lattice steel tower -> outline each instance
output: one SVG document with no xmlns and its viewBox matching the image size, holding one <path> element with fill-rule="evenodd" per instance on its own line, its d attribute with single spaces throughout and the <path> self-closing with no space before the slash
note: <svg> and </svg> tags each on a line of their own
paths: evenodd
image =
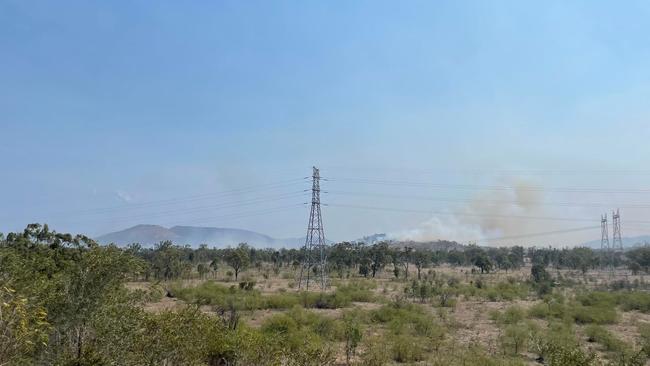
<svg viewBox="0 0 650 366">
<path fill-rule="evenodd" d="M 612 261 L 613 257 L 609 240 L 608 231 L 608 223 L 607 214 L 601 216 L 601 264 L 602 268 L 606 267 L 612 269 Z"/>
<path fill-rule="evenodd" d="M 317 283 L 321 290 L 325 290 L 329 286 L 326 270 L 325 239 L 321 212 L 320 197 L 320 179 L 319 169 L 313 166 L 312 183 L 312 195 L 310 215 L 309 220 L 304 248 L 304 257 L 300 273 L 298 290 L 302 289 L 309 290 L 310 280 Z"/>
<path fill-rule="evenodd" d="M 619 209 L 612 212 L 613 229 L 613 233 L 612 248 L 618 251 L 618 250 L 623 251 L 623 245 L 621 235 L 620 220 L 620 216 Z"/>
<path fill-rule="evenodd" d="M 608 233 L 607 218 L 607 214 L 603 215 L 601 215 L 601 250 L 606 251 L 608 252 L 610 249 L 610 245 Z"/>
</svg>

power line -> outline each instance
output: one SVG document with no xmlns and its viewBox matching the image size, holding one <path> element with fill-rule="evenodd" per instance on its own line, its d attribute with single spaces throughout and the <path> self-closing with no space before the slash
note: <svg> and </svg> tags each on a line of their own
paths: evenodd
<svg viewBox="0 0 650 366">
<path fill-rule="evenodd" d="M 186 222 L 191 221 L 193 224 L 213 221 L 216 219 L 220 219 L 227 220 L 244 218 L 256 216 L 285 211 L 299 207 L 303 207 L 305 205 L 303 203 L 294 204 L 286 205 L 259 210 L 260 209 L 241 212 L 225 215 L 195 218 L 189 218 L 184 221 Z M 178 225 L 178 220 L 173 222 L 167 222 L 167 224 L 171 224 Z"/>
<path fill-rule="evenodd" d="M 83 215 L 102 214 L 125 210 L 132 210 L 162 206 L 169 206 L 198 201 L 203 201 L 211 199 L 227 197 L 256 192 L 262 190 L 273 190 L 292 186 L 304 182 L 304 178 L 297 178 L 293 179 L 262 184 L 254 185 L 236 189 L 179 197 L 135 203 L 131 203 L 122 205 L 71 211 L 56 212 L 51 214 L 53 216 L 70 216 Z"/>
<path fill-rule="evenodd" d="M 328 178 L 327 180 L 331 182 L 339 182 L 359 184 L 370 184 L 392 186 L 425 187 L 444 189 L 467 190 L 480 190 L 503 191 L 508 191 L 512 190 L 519 191 L 544 192 L 583 193 L 645 193 L 650 193 L 650 189 L 610 189 L 594 187 L 553 187 L 529 186 L 486 186 L 458 184 L 446 184 L 426 182 L 397 181 L 389 180 L 354 178 L 340 178 Z"/>
<path fill-rule="evenodd" d="M 256 205 L 262 203 L 301 197 L 306 195 L 304 191 L 298 191 L 274 196 L 260 197 L 252 199 L 233 202 L 223 202 L 218 204 L 176 209 L 153 213 L 146 213 L 130 216 L 121 216 L 116 218 L 112 218 L 111 221 L 124 221 L 156 218 L 174 216 L 181 214 L 194 213 L 209 210 L 223 209 L 238 208 L 244 206 Z M 88 220 L 76 220 L 77 222 L 82 221 L 89 221 L 106 220 L 105 218 L 95 217 L 89 217 Z"/>
<path fill-rule="evenodd" d="M 401 195 L 366 192 L 330 191 L 330 190 L 322 193 L 338 195 L 364 196 L 386 198 L 424 200 L 446 202 L 480 203 L 495 204 L 503 204 L 534 205 L 552 206 L 573 207 L 610 207 L 616 203 L 590 203 L 568 202 L 542 202 L 530 201 L 508 200 L 488 200 L 465 198 L 446 198 L 411 195 Z M 650 204 L 630 204 L 628 205 L 618 206 L 624 208 L 640 208 L 650 208 Z"/>
<path fill-rule="evenodd" d="M 511 175 L 618 175 L 645 175 L 650 174 L 650 170 L 639 169 L 524 169 L 478 168 L 474 169 L 470 168 L 443 168 L 429 169 L 407 168 L 385 167 L 359 166 L 354 167 L 333 165 L 326 167 L 330 170 L 338 170 L 359 172 L 360 171 L 370 171 L 375 172 L 379 170 L 394 172 L 414 174 L 425 174 L 438 175 L 441 173 L 474 175 L 479 174 L 483 175 L 488 174 Z"/>
<path fill-rule="evenodd" d="M 341 207 L 371 210 L 414 213 L 423 213 L 435 215 L 461 216 L 476 217 L 502 218 L 509 219 L 535 220 L 548 221 L 565 221 L 588 222 L 594 221 L 593 218 L 570 218 L 546 216 L 536 216 L 514 215 L 489 214 L 479 213 L 473 213 L 449 211 L 421 210 L 415 209 L 408 209 L 384 207 L 368 206 L 341 204 L 327 204 L 327 206 L 334 207 Z"/>
<path fill-rule="evenodd" d="M 516 239 L 536 237 L 548 236 L 552 235 L 583 231 L 592 230 L 600 228 L 600 226 L 587 226 L 589 227 L 584 227 L 568 229 L 552 231 L 532 233 L 526 234 L 507 236 L 488 238 L 475 240 L 475 242 L 495 241 Z"/>
</svg>

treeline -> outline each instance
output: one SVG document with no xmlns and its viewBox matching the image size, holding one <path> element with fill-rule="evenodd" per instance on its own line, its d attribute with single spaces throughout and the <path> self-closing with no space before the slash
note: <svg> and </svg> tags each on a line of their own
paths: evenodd
<svg viewBox="0 0 650 366">
<path fill-rule="evenodd" d="M 421 248 L 395 247 L 386 242 L 369 245 L 355 242 L 341 242 L 326 247 L 327 271 L 334 277 L 345 278 L 360 276 L 371 278 L 388 269 L 393 277 L 408 279 L 415 275 L 419 280 L 423 269 L 445 264 L 452 266 L 472 266 L 476 272 L 489 273 L 496 271 L 508 271 L 520 268 L 527 262 L 557 269 L 579 270 L 583 272 L 604 267 L 627 267 L 636 274 L 640 271 L 648 272 L 650 268 L 650 248 L 641 247 L 631 251 L 606 253 L 583 247 L 573 248 L 526 248 L 519 246 L 494 248 L 471 245 L 461 250 L 430 250 Z M 305 249 L 257 249 L 244 243 L 232 248 L 213 248 L 203 245 L 196 249 L 186 246 L 175 245 L 171 242 L 165 241 L 147 249 L 138 244 L 129 245 L 125 250 L 148 264 L 143 271 L 144 279 L 171 280 L 195 276 L 206 277 L 213 276 L 220 267 L 227 266 L 226 275 L 238 279 L 241 271 L 251 268 L 279 273 L 283 269 L 298 270 L 306 255 Z M 314 253 L 314 259 L 319 255 Z"/>
</svg>

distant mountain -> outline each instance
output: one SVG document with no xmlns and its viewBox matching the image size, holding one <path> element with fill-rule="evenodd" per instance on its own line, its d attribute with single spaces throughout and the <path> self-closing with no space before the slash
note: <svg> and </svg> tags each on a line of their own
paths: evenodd
<svg viewBox="0 0 650 366">
<path fill-rule="evenodd" d="M 304 238 L 296 238 L 276 239 L 266 235 L 251 231 L 241 229 L 208 227 L 178 226 L 167 228 L 157 225 L 138 225 L 127 229 L 102 235 L 96 238 L 99 243 L 106 244 L 113 243 L 119 245 L 127 245 L 133 243 L 139 243 L 146 246 L 155 244 L 165 240 L 170 240 L 176 244 L 196 246 L 203 244 L 219 247 L 233 246 L 243 242 L 258 248 L 273 247 L 284 247 L 289 248 L 302 246 Z"/>
<path fill-rule="evenodd" d="M 643 236 L 627 237 L 622 237 L 623 247 L 626 248 L 631 248 L 639 246 L 642 246 L 646 244 L 650 244 L 650 235 L 641 235 Z M 601 245 L 601 240 L 595 240 L 591 241 L 578 245 L 595 249 L 600 249 Z M 610 237 L 610 244 L 612 239 Z"/>
</svg>

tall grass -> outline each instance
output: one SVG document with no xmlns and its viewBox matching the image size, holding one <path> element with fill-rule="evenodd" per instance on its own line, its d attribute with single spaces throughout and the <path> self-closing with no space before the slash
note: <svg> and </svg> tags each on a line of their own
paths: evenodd
<svg viewBox="0 0 650 366">
<path fill-rule="evenodd" d="M 177 284 L 170 288 L 173 295 L 189 303 L 200 305 L 209 305 L 224 308 L 233 308 L 239 310 L 274 309 L 290 309 L 297 305 L 301 305 L 306 308 L 337 308 L 348 307 L 354 302 L 371 302 L 375 300 L 375 296 L 366 283 L 352 283 L 338 287 L 333 293 L 302 292 L 287 292 L 268 295 L 263 295 L 260 291 L 249 286 L 233 286 L 227 287 L 212 281 L 207 281 L 197 286 L 191 287 L 183 287 Z"/>
</svg>

